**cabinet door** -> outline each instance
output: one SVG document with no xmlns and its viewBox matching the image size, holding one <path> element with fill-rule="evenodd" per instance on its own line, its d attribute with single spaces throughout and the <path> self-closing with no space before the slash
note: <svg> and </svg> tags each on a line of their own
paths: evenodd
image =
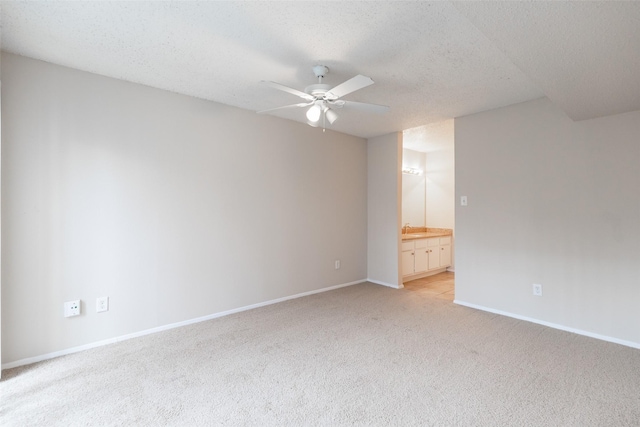
<svg viewBox="0 0 640 427">
<path fill-rule="evenodd" d="M 439 247 L 429 247 L 428 250 L 428 268 L 429 270 L 436 269 L 440 267 L 440 254 Z"/>
<path fill-rule="evenodd" d="M 401 260 L 402 258 L 402 276 L 406 276 L 414 273 L 414 250 L 408 250 L 406 251 L 402 251 Z"/>
<path fill-rule="evenodd" d="M 450 245 L 440 246 L 440 267 L 447 267 L 451 266 L 451 247 Z"/>
<path fill-rule="evenodd" d="M 424 272 L 428 270 L 428 254 L 429 248 L 425 247 L 415 249 L 414 266 L 414 272 L 419 273 Z"/>
</svg>

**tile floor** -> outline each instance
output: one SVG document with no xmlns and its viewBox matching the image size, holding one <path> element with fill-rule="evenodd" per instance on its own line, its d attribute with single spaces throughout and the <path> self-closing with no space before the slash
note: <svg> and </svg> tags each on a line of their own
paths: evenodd
<svg viewBox="0 0 640 427">
<path fill-rule="evenodd" d="M 431 276 L 414 280 L 404 283 L 404 289 L 415 292 L 431 295 L 436 298 L 444 299 L 450 301 L 454 300 L 454 272 L 444 272 Z"/>
</svg>

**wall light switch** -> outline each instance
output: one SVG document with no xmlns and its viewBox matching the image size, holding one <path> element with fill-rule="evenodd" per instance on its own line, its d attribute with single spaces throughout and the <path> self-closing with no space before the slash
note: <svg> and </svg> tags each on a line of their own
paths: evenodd
<svg viewBox="0 0 640 427">
<path fill-rule="evenodd" d="M 467 196 L 461 196 L 460 201 L 460 205 L 463 206 L 467 206 Z"/>
</svg>

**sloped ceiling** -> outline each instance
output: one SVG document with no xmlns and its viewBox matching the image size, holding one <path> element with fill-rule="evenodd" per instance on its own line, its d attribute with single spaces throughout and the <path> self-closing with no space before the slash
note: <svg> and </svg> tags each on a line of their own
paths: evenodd
<svg viewBox="0 0 640 427">
<path fill-rule="evenodd" d="M 58 64 L 255 111 L 296 103 L 300 99 L 259 84 L 260 80 L 271 80 L 300 90 L 316 81 L 310 67 L 321 63 L 331 69 L 324 83 L 336 85 L 359 73 L 369 76 L 377 83 L 344 97 L 349 100 L 389 105 L 392 111 L 380 116 L 342 110 L 332 129 L 363 137 L 380 135 L 546 96 L 576 120 L 640 109 L 638 69 L 640 3 L 594 2 L 590 3 L 536 2 L 220 2 L 143 1 L 135 2 L 52 2 L 1 2 L 2 50 Z M 306 123 L 303 109 L 273 113 L 281 117 Z"/>
<path fill-rule="evenodd" d="M 476 27 L 540 88 L 549 99 L 565 111 L 568 116 L 575 120 L 582 120 L 640 109 L 640 1 L 623 2 L 612 1 L 600 2 L 552 1 L 548 2 L 490 2 L 486 3 L 462 2 L 454 4 Z"/>
</svg>

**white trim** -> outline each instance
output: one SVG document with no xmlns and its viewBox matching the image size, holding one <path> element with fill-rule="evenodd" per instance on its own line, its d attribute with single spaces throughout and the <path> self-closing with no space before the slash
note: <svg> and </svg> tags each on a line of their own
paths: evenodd
<svg viewBox="0 0 640 427">
<path fill-rule="evenodd" d="M 366 281 L 376 284 L 381 285 L 388 287 L 390 287 L 396 289 L 401 289 L 405 287 L 401 284 L 399 286 L 397 285 L 392 284 L 384 282 L 371 279 L 367 279 Z"/>
<path fill-rule="evenodd" d="M 13 362 L 2 364 L 2 370 L 30 364 L 50 359 L 61 356 L 75 353 L 94 348 L 127 340 L 130 339 L 176 328 L 217 318 L 253 309 L 315 294 L 329 291 L 361 283 L 366 282 L 366 279 L 355 281 L 288 296 L 229 310 L 183 321 L 169 324 L 133 333 L 87 344 L 37 356 L 18 360 Z"/>
<path fill-rule="evenodd" d="M 507 312 L 461 301 L 456 299 L 453 303 L 463 306 L 513 318 L 541 325 L 560 330 L 597 339 L 633 348 L 640 349 L 640 343 L 633 342 L 595 333 L 569 327 L 558 324 L 540 320 Z"/>
</svg>

